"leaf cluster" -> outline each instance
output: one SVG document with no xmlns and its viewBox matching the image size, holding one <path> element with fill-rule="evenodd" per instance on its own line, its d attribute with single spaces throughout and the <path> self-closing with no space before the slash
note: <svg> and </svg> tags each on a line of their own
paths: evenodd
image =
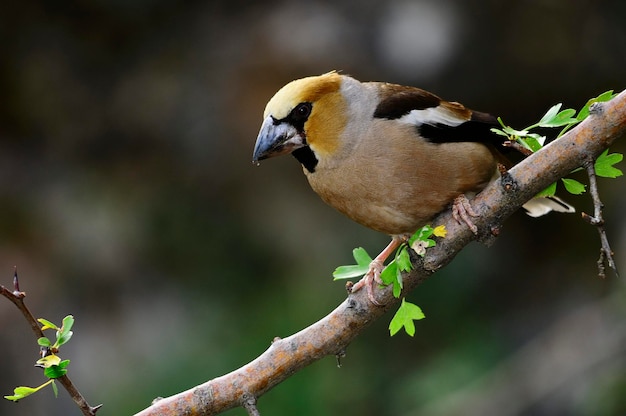
<svg viewBox="0 0 626 416">
<path fill-rule="evenodd" d="M 13 395 L 4 396 L 5 399 L 16 402 L 35 393 L 48 385 L 52 386 L 55 397 L 58 396 L 58 389 L 54 380 L 67 374 L 67 370 L 70 360 L 63 360 L 57 355 L 61 346 L 67 343 L 71 338 L 73 334 L 72 329 L 74 322 L 73 315 L 69 315 L 64 318 L 60 327 L 53 323 L 43 318 L 37 320 L 42 326 L 42 331 L 52 329 L 56 331 L 55 343 L 51 342 L 48 337 L 42 337 L 37 340 L 38 345 L 43 348 L 45 352 L 44 356 L 35 362 L 35 366 L 43 368 L 44 374 L 49 380 L 37 387 L 20 386 L 15 388 Z"/>
<path fill-rule="evenodd" d="M 397 249 L 393 260 L 383 270 L 380 277 L 385 286 L 392 285 L 393 294 L 396 298 L 400 297 L 403 287 L 403 273 L 411 271 L 412 265 L 408 251 L 409 247 L 419 255 L 424 256 L 426 248 L 434 246 L 437 242 L 431 237 L 445 237 L 446 233 L 445 227 L 441 226 L 433 228 L 428 224 L 414 233 L 408 240 Z M 400 307 L 392 319 L 389 326 L 391 336 L 395 335 L 403 327 L 408 335 L 413 336 L 415 332 L 414 320 L 422 320 L 425 316 L 419 307 L 403 298 Z M 364 248 L 360 247 L 353 250 L 353 256 L 357 264 L 353 265 L 346 265 L 337 267 L 333 274 L 335 280 L 361 277 L 370 271 L 370 265 L 373 260 Z"/>
<path fill-rule="evenodd" d="M 556 137 L 556 140 L 573 127 L 589 116 L 591 107 L 596 103 L 610 101 L 615 95 L 612 90 L 603 93 L 596 97 L 589 100 L 578 112 L 573 109 L 561 109 L 561 103 L 552 106 L 538 122 L 520 130 L 515 129 L 505 124 L 502 119 L 498 118 L 501 128 L 492 128 L 491 131 L 521 145 L 525 149 L 531 152 L 535 152 L 541 149 L 547 140 L 546 136 L 535 131 L 539 129 L 562 128 Z M 608 148 L 597 159 L 595 163 L 596 174 L 601 177 L 614 178 L 622 175 L 622 171 L 613 166 L 624 158 L 622 154 L 608 154 Z M 561 181 L 566 191 L 572 194 L 577 195 L 584 193 L 586 189 L 585 185 L 574 179 L 562 177 Z M 546 197 L 554 196 L 557 189 L 556 181 L 536 196 Z"/>
</svg>

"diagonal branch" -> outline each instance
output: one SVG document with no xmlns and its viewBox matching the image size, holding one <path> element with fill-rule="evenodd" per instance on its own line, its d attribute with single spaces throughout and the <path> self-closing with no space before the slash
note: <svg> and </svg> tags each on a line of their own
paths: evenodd
<svg viewBox="0 0 626 416">
<path fill-rule="evenodd" d="M 13 281 L 14 290 L 12 291 L 0 284 L 0 294 L 10 300 L 20 311 L 29 324 L 33 333 L 37 339 L 44 337 L 44 333 L 28 307 L 25 304 L 24 300 L 26 293 L 21 291 L 16 266 Z M 55 379 L 64 387 L 72 399 L 80 409 L 84 416 L 94 416 L 102 405 L 90 406 L 86 400 L 75 386 L 69 377 L 66 374 Z M 52 353 L 48 347 L 41 347 L 40 356 L 44 357 Z"/>
<path fill-rule="evenodd" d="M 386 306 L 378 307 L 369 302 L 365 290 L 352 294 L 331 313 L 314 324 L 287 338 L 275 340 L 267 350 L 257 358 L 241 368 L 176 395 L 156 401 L 152 406 L 140 412 L 136 416 L 176 415 L 201 416 L 214 415 L 234 407 L 242 406 L 247 408 L 266 392 L 304 367 L 326 356 L 341 354 L 349 343 L 366 327 L 400 301 L 393 297 L 391 288 L 387 287 L 380 292 L 377 300 Z M 481 238 L 487 239 L 498 233 L 503 221 L 545 187 L 591 159 L 595 160 L 600 153 L 626 131 L 626 90 L 609 102 L 594 105 L 588 118 L 565 135 L 523 161 L 481 192 L 472 202 L 473 208 L 481 216 L 474 221 L 481 232 Z M 449 234 L 434 247 L 428 250 L 424 259 L 412 258 L 415 269 L 404 278 L 404 291 L 411 291 L 435 271 L 449 263 L 459 251 L 475 238 L 469 229 L 456 223 L 452 218 L 451 212 L 447 211 L 435 218 L 435 224 L 445 224 Z"/>
</svg>

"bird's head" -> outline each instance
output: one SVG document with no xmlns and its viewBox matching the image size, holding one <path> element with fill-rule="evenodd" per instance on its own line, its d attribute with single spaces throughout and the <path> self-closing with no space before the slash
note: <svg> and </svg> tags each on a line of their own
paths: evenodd
<svg viewBox="0 0 626 416">
<path fill-rule="evenodd" d="M 284 154 L 291 153 L 300 161 L 309 172 L 313 172 L 319 159 L 335 152 L 339 144 L 340 136 L 346 124 L 346 101 L 341 91 L 343 76 L 334 71 L 323 75 L 304 78 L 290 82 L 279 90 L 267 104 L 264 114 L 264 119 L 253 151 L 253 163 L 257 164 L 261 160 Z"/>
</svg>

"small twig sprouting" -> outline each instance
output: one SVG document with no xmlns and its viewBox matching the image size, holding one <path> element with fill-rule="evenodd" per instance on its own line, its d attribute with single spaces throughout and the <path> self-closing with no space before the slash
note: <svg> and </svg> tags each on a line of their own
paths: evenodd
<svg viewBox="0 0 626 416">
<path fill-rule="evenodd" d="M 247 412 L 249 416 L 260 416 L 260 412 L 258 410 L 256 406 L 256 399 L 253 395 L 244 394 L 244 396 L 242 400 L 242 406 Z"/>
<path fill-rule="evenodd" d="M 533 152 L 533 151 L 525 147 L 515 140 L 508 140 L 504 142 L 501 144 L 505 147 L 509 147 L 519 152 L 523 155 L 526 156 L 530 156 Z"/>
<path fill-rule="evenodd" d="M 600 199 L 597 183 L 597 178 L 595 170 L 595 161 L 592 159 L 588 159 L 584 166 L 587 172 L 589 179 L 590 194 L 594 205 L 594 215 L 592 216 L 582 211 L 582 218 L 590 224 L 596 226 L 600 237 L 601 242 L 600 255 L 598 261 L 598 276 L 602 278 L 606 278 L 605 267 L 605 261 L 618 277 L 619 275 L 613 257 L 613 253 L 608 240 L 604 226 L 604 220 L 602 214 L 603 205 Z"/>
</svg>

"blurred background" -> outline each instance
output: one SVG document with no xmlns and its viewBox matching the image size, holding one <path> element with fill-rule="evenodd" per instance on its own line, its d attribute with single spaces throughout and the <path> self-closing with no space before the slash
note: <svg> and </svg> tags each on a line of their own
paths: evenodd
<svg viewBox="0 0 626 416">
<path fill-rule="evenodd" d="M 154 397 L 171 395 L 240 367 L 265 351 L 274 336 L 287 336 L 320 319 L 345 298 L 344 283 L 331 281 L 335 266 L 352 263 L 351 250 L 361 245 L 374 255 L 389 238 L 359 226 L 327 207 L 310 189 L 298 163 L 291 157 L 272 159 L 255 168 L 250 159 L 266 101 L 289 80 L 336 69 L 362 80 L 378 80 L 418 86 L 476 109 L 502 116 L 508 124 L 520 128 L 535 122 L 555 103 L 578 109 L 590 98 L 610 89 L 622 90 L 626 83 L 626 2 L 547 0 L 510 2 L 465 0 L 317 1 L 108 1 L 39 2 L 25 1 L 0 4 L 0 283 L 9 287 L 16 265 L 33 314 L 59 323 L 67 313 L 76 316 L 74 339 L 62 350 L 62 357 L 71 359 L 70 376 L 91 404 L 105 403 L 99 415 L 130 415 L 148 406 Z M 413 337 L 387 335 L 391 313 L 373 325 L 349 347 L 341 369 L 330 356 L 299 372 L 260 399 L 259 408 L 263 415 L 626 415 L 626 292 L 622 278 L 597 279 L 598 235 L 576 215 L 552 215 L 535 220 L 518 213 L 507 221 L 496 244 L 489 248 L 474 244 L 408 297 L 426 312 Z M 12 303 L 0 298 L 0 394 L 9 395 L 17 385 L 38 386 L 45 379 L 33 366 L 38 350 L 28 326 Z M 608 231 L 619 267 L 626 271 L 626 181 L 600 180 Z M 56 400 L 49 388 L 17 404 L 0 400 L 0 415 L 80 415 L 64 390 Z M 565 197 L 581 211 L 592 210 L 588 195 Z M 246 415 L 240 408 L 225 414 Z M 611 150 L 624 152 L 624 142 Z"/>
</svg>

